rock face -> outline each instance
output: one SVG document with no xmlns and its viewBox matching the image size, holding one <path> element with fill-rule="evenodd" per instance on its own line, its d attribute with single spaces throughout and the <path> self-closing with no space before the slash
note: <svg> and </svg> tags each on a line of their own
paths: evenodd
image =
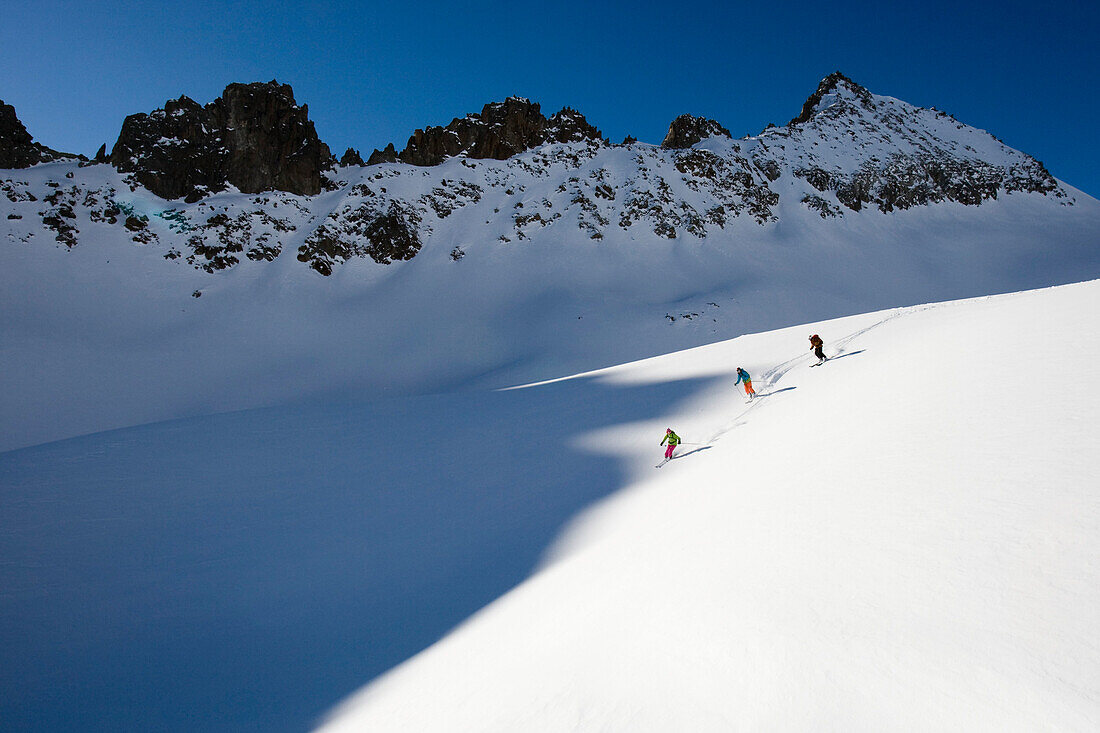
<svg viewBox="0 0 1100 733">
<path fill-rule="evenodd" d="M 151 113 L 130 115 L 124 121 L 120 135 L 111 153 L 110 162 L 118 171 L 134 173 L 137 181 L 154 193 L 166 199 L 175 199 L 186 196 L 189 201 L 196 200 L 206 193 L 221 190 L 227 181 L 228 148 L 220 125 L 214 125 L 214 114 L 186 96 L 166 102 L 164 108 Z"/>
<path fill-rule="evenodd" d="M 218 191 L 230 184 L 249 194 L 274 189 L 308 196 L 319 193 L 322 187 L 321 171 L 331 166 L 332 158 L 327 146 L 318 139 L 313 123 L 308 118 L 308 107 L 296 105 L 291 87 L 273 82 L 229 85 L 218 99 L 204 107 L 185 96 L 167 102 L 162 110 L 127 116 L 109 160 L 120 172 L 133 173 L 138 182 L 165 199 L 185 198 L 194 202 L 207 193 Z"/>
<path fill-rule="evenodd" d="M 660 145 L 665 149 L 686 149 L 709 137 L 719 135 L 731 138 L 730 132 L 716 121 L 683 113 L 671 123 L 668 133 Z"/>
<path fill-rule="evenodd" d="M 374 165 L 382 163 L 394 163 L 398 162 L 398 157 L 393 143 L 389 143 L 384 150 L 375 149 L 370 156 L 366 165 Z"/>
<path fill-rule="evenodd" d="M 82 156 L 59 152 L 35 142 L 17 116 L 14 107 L 0 100 L 0 169 L 13 169 L 26 168 L 36 164 L 63 159 L 83 159 Z"/>
<path fill-rule="evenodd" d="M 421 166 L 437 165 L 448 158 L 463 154 L 468 158 L 505 160 L 517 154 L 546 143 L 602 139 L 599 131 L 588 123 L 581 114 L 567 107 L 548 119 L 541 113 L 540 105 L 519 97 L 510 97 L 503 102 L 486 104 L 481 113 L 455 119 L 445 127 L 431 127 L 416 130 L 409 140 L 405 149 L 397 156 L 400 161 Z"/>
</svg>

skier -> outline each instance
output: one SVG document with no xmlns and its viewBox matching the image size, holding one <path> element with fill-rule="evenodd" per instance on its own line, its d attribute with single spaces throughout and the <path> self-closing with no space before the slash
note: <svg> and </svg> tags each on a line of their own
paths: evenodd
<svg viewBox="0 0 1100 733">
<path fill-rule="evenodd" d="M 664 445 L 667 440 L 667 447 L 665 453 L 665 459 L 666 461 L 671 459 L 675 447 L 681 442 L 681 438 L 670 428 L 668 428 L 665 435 L 660 444 Z"/>
<path fill-rule="evenodd" d="M 734 386 L 743 382 L 744 386 L 744 390 L 749 399 L 753 399 L 756 394 L 752 386 L 750 375 L 739 366 L 736 371 L 738 378 Z"/>
<path fill-rule="evenodd" d="M 815 334 L 809 337 L 812 352 L 817 356 L 819 360 L 817 364 L 818 366 L 828 359 L 827 358 L 822 351 L 823 346 L 823 342 L 819 335 Z"/>
</svg>

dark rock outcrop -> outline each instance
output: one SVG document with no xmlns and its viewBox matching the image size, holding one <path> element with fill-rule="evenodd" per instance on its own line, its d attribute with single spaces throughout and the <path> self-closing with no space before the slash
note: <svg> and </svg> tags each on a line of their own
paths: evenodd
<svg viewBox="0 0 1100 733">
<path fill-rule="evenodd" d="M 220 125 L 214 125 L 214 114 L 186 96 L 166 102 L 163 108 L 152 113 L 130 115 L 125 120 L 118 140 L 111 151 L 110 162 L 118 171 L 134 173 L 137 181 L 154 193 L 166 199 L 175 199 L 186 196 L 190 199 L 200 198 L 203 193 L 220 190 L 226 182 L 228 152 Z"/>
<path fill-rule="evenodd" d="M 412 259 L 421 248 L 418 230 L 420 215 L 414 208 L 391 200 L 388 204 L 361 202 L 357 205 L 350 204 L 334 212 L 306 238 L 305 243 L 298 248 L 297 259 L 323 275 L 331 275 L 334 266 L 353 258 L 369 257 L 379 264 L 389 264 L 394 261 Z"/>
<path fill-rule="evenodd" d="M 0 169 L 15 169 L 26 168 L 39 163 L 68 159 L 75 160 L 84 160 L 84 157 L 57 151 L 35 142 L 17 116 L 14 107 L 0 100 Z"/>
<path fill-rule="evenodd" d="M 1057 182 L 1039 162 L 1029 158 L 1009 169 L 979 160 L 960 160 L 924 154 L 911 156 L 899 155 L 881 164 L 864 163 L 857 171 L 846 177 L 834 176 L 835 194 L 840 203 L 854 211 L 859 211 L 867 204 L 886 212 L 949 201 L 969 205 L 979 205 L 985 200 L 997 198 L 1000 191 L 1012 192 L 1019 191 L 1059 195 Z"/>
<path fill-rule="evenodd" d="M 471 159 L 488 159 L 505 160 L 517 154 L 549 142 L 570 142 L 603 139 L 598 130 L 587 122 L 583 115 L 567 107 L 547 119 L 541 112 L 540 105 L 518 97 L 510 97 L 503 102 L 486 104 L 481 113 L 455 119 L 445 127 L 431 127 L 416 130 L 410 138 L 406 147 L 398 156 L 399 161 L 422 166 L 436 165 L 449 158 L 462 154 Z"/>
<path fill-rule="evenodd" d="M 250 211 L 246 209 L 232 216 L 224 210 L 204 219 L 190 219 L 182 214 L 178 220 L 181 225 L 179 232 L 188 234 L 184 249 L 190 251 L 185 260 L 198 269 L 213 272 L 237 265 L 241 260 L 241 255 L 252 261 L 274 261 L 282 251 L 282 235 L 296 230 L 296 226 L 289 219 L 276 216 L 274 212 L 258 208 Z M 173 259 L 183 256 L 183 252 L 176 250 L 165 256 Z"/>
<path fill-rule="evenodd" d="M 355 149 L 349 147 L 341 157 L 339 162 L 341 166 L 348 166 L 352 165 L 361 166 L 365 165 L 359 152 Z"/>
<path fill-rule="evenodd" d="M 730 132 L 715 121 L 710 119 L 684 114 L 676 118 L 671 124 L 668 132 L 660 147 L 666 149 L 686 149 L 709 137 L 720 135 L 731 138 Z"/>
<path fill-rule="evenodd" d="M 577 142 L 585 140 L 600 140 L 602 136 L 599 130 L 590 124 L 581 113 L 569 107 L 565 107 L 550 117 L 544 132 L 544 142 L 555 142 L 560 143 Z"/>
<path fill-rule="evenodd" d="M 231 184 L 247 194 L 275 189 L 310 196 L 322 191 L 321 171 L 331 166 L 332 158 L 327 146 L 318 139 L 306 105 L 296 105 L 291 87 L 273 82 L 229 85 L 218 99 L 204 107 L 185 96 L 167 102 L 162 110 L 127 116 L 109 161 L 121 172 L 133 173 L 137 181 L 154 193 L 166 199 L 185 197 L 191 202 Z"/>
<path fill-rule="evenodd" d="M 384 150 L 375 149 L 370 156 L 367 162 L 367 166 L 383 163 L 394 163 L 398 162 L 398 156 L 393 143 L 389 143 Z"/>
</svg>

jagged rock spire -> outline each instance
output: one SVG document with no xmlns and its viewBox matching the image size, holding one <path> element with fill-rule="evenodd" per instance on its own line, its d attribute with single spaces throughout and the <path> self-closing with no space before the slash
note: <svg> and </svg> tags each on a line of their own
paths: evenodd
<svg viewBox="0 0 1100 733">
<path fill-rule="evenodd" d="M 340 159 L 340 165 L 345 167 L 353 165 L 359 166 L 363 166 L 365 165 L 358 150 L 349 147 Z"/>
</svg>

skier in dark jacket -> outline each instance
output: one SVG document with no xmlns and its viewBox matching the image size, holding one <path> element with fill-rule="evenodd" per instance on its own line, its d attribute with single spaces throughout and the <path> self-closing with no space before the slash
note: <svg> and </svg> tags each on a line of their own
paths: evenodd
<svg viewBox="0 0 1100 733">
<path fill-rule="evenodd" d="M 827 360 L 827 358 L 823 352 L 823 342 L 819 335 L 815 334 L 809 337 L 812 352 L 817 356 L 819 360 L 818 364 L 820 364 Z"/>
</svg>

